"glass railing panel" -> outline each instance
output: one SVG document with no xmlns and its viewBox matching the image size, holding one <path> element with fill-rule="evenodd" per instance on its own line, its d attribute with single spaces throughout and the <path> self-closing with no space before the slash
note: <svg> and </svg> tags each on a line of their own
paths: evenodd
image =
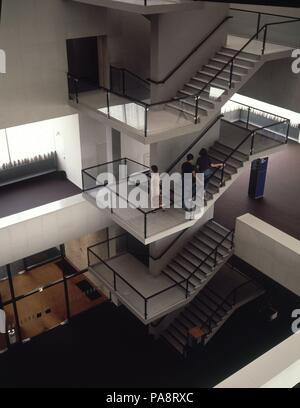
<svg viewBox="0 0 300 408">
<path fill-rule="evenodd" d="M 112 93 L 108 93 L 107 103 L 97 111 L 104 114 L 110 118 L 117 120 L 133 128 L 142 132 L 145 132 L 146 114 L 146 106 L 142 102 L 134 101 Z"/>
</svg>

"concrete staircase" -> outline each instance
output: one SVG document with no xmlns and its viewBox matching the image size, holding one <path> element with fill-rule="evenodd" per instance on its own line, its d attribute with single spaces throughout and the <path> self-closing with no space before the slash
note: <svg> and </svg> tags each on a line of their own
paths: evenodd
<svg viewBox="0 0 300 408">
<path fill-rule="evenodd" d="M 212 220 L 211 220 L 200 229 L 169 264 L 163 269 L 162 273 L 172 281 L 181 284 L 183 290 L 188 290 L 189 294 L 192 295 L 201 288 L 205 286 L 224 263 L 226 263 L 233 251 L 233 231 L 231 231 Z M 185 281 L 190 277 L 188 283 Z"/>
<path fill-rule="evenodd" d="M 255 282 L 251 280 L 245 275 L 238 271 L 230 268 L 226 264 L 211 281 L 175 319 L 171 323 L 162 333 L 161 336 L 174 350 L 184 356 L 186 356 L 190 348 L 198 342 L 191 343 L 190 331 L 194 328 L 200 329 L 203 334 L 198 343 L 205 346 L 235 312 L 244 305 L 263 295 L 266 291 Z"/>
<path fill-rule="evenodd" d="M 196 106 L 195 95 L 205 87 L 231 59 L 236 54 L 236 50 L 230 48 L 222 47 L 207 64 L 203 66 L 177 94 L 176 97 L 185 97 L 190 95 L 192 97 L 176 101 L 174 101 L 167 104 L 168 108 L 176 110 L 182 113 L 188 118 L 194 118 L 197 122 L 201 122 L 212 114 L 214 110 L 219 110 L 221 105 L 225 103 L 230 97 L 232 93 L 237 91 L 257 70 L 262 64 L 262 56 L 245 52 L 241 52 L 235 60 L 233 67 L 233 73 L 231 87 L 230 84 L 230 79 L 231 65 L 229 65 L 218 76 L 218 78 L 214 79 L 198 97 L 198 115 L 195 119 Z M 216 88 L 224 93 L 219 97 L 215 97 L 210 94 L 211 87 Z"/>
</svg>

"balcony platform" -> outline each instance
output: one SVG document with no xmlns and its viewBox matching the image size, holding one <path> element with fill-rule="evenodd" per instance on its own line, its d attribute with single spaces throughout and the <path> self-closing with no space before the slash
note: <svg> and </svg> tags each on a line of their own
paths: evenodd
<svg viewBox="0 0 300 408">
<path fill-rule="evenodd" d="M 113 272 L 103 264 L 99 263 L 90 268 L 91 273 L 108 287 L 110 291 L 116 295 L 120 300 L 123 303 L 144 323 L 148 324 L 152 321 L 168 313 L 186 303 L 185 291 L 182 287 L 177 286 L 159 295 L 154 297 L 148 301 L 147 312 L 147 319 L 145 319 L 145 307 L 143 297 L 138 294 L 128 285 L 129 284 L 137 290 L 142 295 L 147 298 L 162 290 L 166 289 L 174 285 L 174 282 L 163 275 L 155 277 L 150 274 L 147 267 L 130 254 L 127 253 L 106 261 L 108 266 L 117 271 L 120 276 L 126 280 L 127 284 L 121 279 L 118 276 L 116 280 L 117 291 L 114 291 Z"/>
<path fill-rule="evenodd" d="M 181 0 L 147 0 L 147 6 L 145 6 L 144 0 L 72 0 L 79 3 L 89 4 L 96 6 L 122 10 L 132 12 L 143 14 L 152 14 L 172 12 L 172 11 L 181 10 L 181 11 L 199 9 L 203 8 L 203 1 Z"/>
<path fill-rule="evenodd" d="M 0 188 L 0 193 L 1 197 L 0 204 L 0 218 L 11 216 L 19 213 L 57 201 L 80 194 L 81 194 L 81 190 L 62 175 L 60 171 L 55 173 L 49 174 L 37 177 L 3 187 Z"/>
</svg>

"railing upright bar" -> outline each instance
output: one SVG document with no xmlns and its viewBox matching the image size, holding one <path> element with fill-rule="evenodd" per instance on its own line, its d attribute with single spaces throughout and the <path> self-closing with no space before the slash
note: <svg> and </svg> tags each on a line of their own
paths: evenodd
<svg viewBox="0 0 300 408">
<path fill-rule="evenodd" d="M 261 21 L 261 13 L 258 13 L 257 28 L 257 34 L 256 39 L 259 39 L 259 33 Z"/>
<path fill-rule="evenodd" d="M 246 125 L 247 129 L 249 129 L 250 115 L 251 111 L 251 107 L 248 108 L 247 119 L 247 124 Z"/>
<path fill-rule="evenodd" d="M 144 136 L 147 137 L 148 129 L 148 107 L 146 106 L 144 107 L 145 111 L 144 120 L 145 121 L 144 126 Z"/>
<path fill-rule="evenodd" d="M 288 120 L 287 125 L 287 129 L 285 143 L 286 145 L 288 142 L 288 141 L 290 130 L 291 122 L 292 121 Z"/>
<path fill-rule="evenodd" d="M 232 60 L 230 70 L 230 75 L 229 88 L 232 89 L 233 74 L 234 64 L 234 60 Z"/>
<path fill-rule="evenodd" d="M 252 135 L 251 140 L 250 155 L 251 156 L 252 156 L 254 152 L 254 148 L 255 138 L 256 132 L 253 132 Z"/>
<path fill-rule="evenodd" d="M 109 96 L 109 92 L 107 89 L 106 93 L 107 105 L 107 116 L 109 120 L 110 118 L 110 109 Z"/>
<path fill-rule="evenodd" d="M 199 99 L 197 95 L 195 98 L 195 123 L 196 124 L 198 123 L 198 119 L 199 103 Z"/>
<path fill-rule="evenodd" d="M 262 51 L 262 55 L 265 55 L 266 45 L 267 37 L 268 29 L 268 25 L 266 25 L 264 31 L 263 46 Z"/>
<path fill-rule="evenodd" d="M 147 213 L 145 213 L 144 216 L 144 237 L 146 240 L 147 236 L 147 232 L 148 234 L 147 227 Z"/>
</svg>

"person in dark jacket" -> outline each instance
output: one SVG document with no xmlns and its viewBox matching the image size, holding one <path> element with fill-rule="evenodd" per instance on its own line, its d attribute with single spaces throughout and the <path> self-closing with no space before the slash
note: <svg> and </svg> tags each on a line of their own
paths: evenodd
<svg viewBox="0 0 300 408">
<path fill-rule="evenodd" d="M 213 163 L 208 154 L 208 152 L 204 147 L 199 153 L 199 157 L 196 164 L 196 168 L 197 172 L 202 173 L 204 173 L 204 179 L 205 189 L 210 179 L 210 178 L 216 169 L 221 169 L 225 166 L 224 165 L 223 163 Z"/>
</svg>

